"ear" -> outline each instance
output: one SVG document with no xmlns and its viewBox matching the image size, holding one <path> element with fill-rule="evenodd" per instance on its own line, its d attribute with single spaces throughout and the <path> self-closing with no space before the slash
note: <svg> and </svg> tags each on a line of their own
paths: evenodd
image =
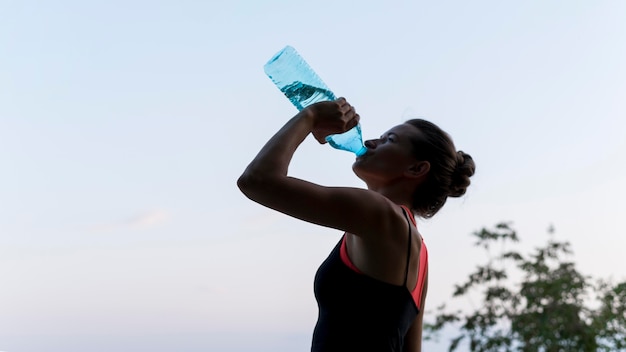
<svg viewBox="0 0 626 352">
<path fill-rule="evenodd" d="M 427 161 L 419 161 L 413 164 L 406 170 L 405 175 L 412 178 L 419 178 L 423 177 L 427 175 L 430 169 L 430 163 Z"/>
</svg>

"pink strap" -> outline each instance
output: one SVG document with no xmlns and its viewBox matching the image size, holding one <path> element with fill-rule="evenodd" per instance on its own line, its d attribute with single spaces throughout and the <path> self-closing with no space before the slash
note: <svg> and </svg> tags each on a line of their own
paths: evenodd
<svg viewBox="0 0 626 352">
<path fill-rule="evenodd" d="M 420 306 L 422 295 L 426 280 L 428 265 L 428 253 L 427 248 L 422 237 L 422 244 L 420 252 L 418 276 L 418 281 L 415 287 L 411 293 L 413 297 L 415 303 L 418 309 L 421 309 Z"/>
<path fill-rule="evenodd" d="M 345 234 L 342 240 L 342 241 L 340 249 L 340 256 L 342 261 L 347 267 L 356 272 L 360 274 L 362 274 L 362 273 L 351 261 L 348 255 L 347 250 L 346 239 Z"/>
</svg>

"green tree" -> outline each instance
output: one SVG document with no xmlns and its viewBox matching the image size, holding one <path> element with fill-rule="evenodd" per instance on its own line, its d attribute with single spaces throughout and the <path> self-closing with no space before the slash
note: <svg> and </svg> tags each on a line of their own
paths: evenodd
<svg viewBox="0 0 626 352">
<path fill-rule="evenodd" d="M 450 341 L 449 351 L 454 351 L 463 344 L 467 344 L 471 351 L 515 351 L 550 352 L 591 351 L 626 351 L 626 282 L 617 284 L 583 275 L 577 270 L 574 262 L 569 260 L 572 256 L 570 243 L 553 240 L 553 229 L 549 229 L 550 237 L 546 244 L 526 256 L 508 248 L 519 242 L 516 231 L 507 223 L 500 223 L 491 229 L 484 228 L 473 233 L 478 247 L 482 247 L 487 253 L 487 263 L 476 268 L 464 283 L 455 286 L 453 297 L 480 297 L 481 304 L 472 311 L 448 311 L 445 305 L 438 307 L 433 322 L 425 324 L 426 339 L 437 339 L 440 331 L 448 325 L 459 329 L 459 335 Z M 499 248 L 496 254 L 492 254 L 492 248 Z"/>
</svg>

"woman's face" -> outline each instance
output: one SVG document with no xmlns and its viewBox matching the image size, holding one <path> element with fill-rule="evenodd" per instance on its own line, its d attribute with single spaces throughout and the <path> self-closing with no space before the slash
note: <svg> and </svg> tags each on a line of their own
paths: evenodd
<svg viewBox="0 0 626 352">
<path fill-rule="evenodd" d="M 414 138 L 419 138 L 421 132 L 414 126 L 407 124 L 401 124 L 384 133 L 379 139 L 369 140 L 364 143 L 367 148 L 367 152 L 362 156 L 357 158 L 353 165 L 353 170 L 357 176 L 367 183 L 371 181 L 374 182 L 382 182 L 391 180 L 402 176 L 417 160 L 413 155 L 413 149 L 411 141 Z"/>
</svg>

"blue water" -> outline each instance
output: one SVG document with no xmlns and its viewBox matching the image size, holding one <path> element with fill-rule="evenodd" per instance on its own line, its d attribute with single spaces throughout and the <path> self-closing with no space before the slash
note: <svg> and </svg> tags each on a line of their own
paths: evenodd
<svg viewBox="0 0 626 352">
<path fill-rule="evenodd" d="M 290 101 L 294 105 L 300 110 L 301 110 L 308 106 L 317 102 L 335 100 L 336 98 L 334 94 L 329 90 L 305 84 L 301 82 L 297 81 L 293 83 L 281 89 L 281 90 Z"/>
</svg>

